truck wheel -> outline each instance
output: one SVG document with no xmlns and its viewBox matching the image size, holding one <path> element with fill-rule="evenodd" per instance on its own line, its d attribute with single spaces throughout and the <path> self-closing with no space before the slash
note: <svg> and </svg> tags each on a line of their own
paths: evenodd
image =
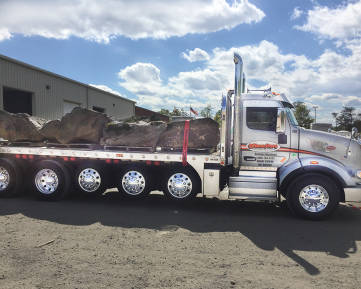
<svg viewBox="0 0 361 289">
<path fill-rule="evenodd" d="M 104 173 L 104 169 L 98 165 L 93 163 L 86 163 L 81 165 L 76 169 L 75 176 L 75 186 L 77 191 L 83 194 L 90 195 L 101 195 L 105 192 L 106 188 L 106 177 Z"/>
<path fill-rule="evenodd" d="M 122 170 L 120 178 L 117 185 L 118 189 L 124 196 L 134 198 L 139 198 L 143 197 L 148 194 L 149 194 L 151 186 L 151 180 L 149 172 L 145 168 L 138 166 L 130 166 Z"/>
<path fill-rule="evenodd" d="M 0 159 L 0 197 L 13 197 L 18 195 L 21 193 L 23 186 L 22 187 L 23 181 L 23 175 L 19 167 L 15 161 L 10 159 Z"/>
<path fill-rule="evenodd" d="M 183 201 L 191 199 L 195 197 L 200 191 L 201 186 L 200 181 L 194 172 L 188 169 L 181 168 L 171 170 L 167 173 L 166 180 L 164 184 L 163 191 L 168 198 L 174 200 L 179 201 Z"/>
<path fill-rule="evenodd" d="M 44 200 L 51 201 L 57 201 L 63 199 L 70 193 L 71 181 L 70 177 L 69 172 L 66 166 L 59 162 L 54 160 L 45 160 L 39 162 L 35 167 L 35 172 L 33 177 L 34 185 L 34 192 L 36 196 Z"/>
<path fill-rule="evenodd" d="M 294 180 L 289 186 L 287 192 L 287 202 L 288 206 L 293 213 L 297 215 L 308 219 L 317 220 L 324 218 L 332 213 L 338 205 L 340 198 L 340 190 L 335 182 L 329 177 L 322 175 L 305 175 Z"/>
</svg>

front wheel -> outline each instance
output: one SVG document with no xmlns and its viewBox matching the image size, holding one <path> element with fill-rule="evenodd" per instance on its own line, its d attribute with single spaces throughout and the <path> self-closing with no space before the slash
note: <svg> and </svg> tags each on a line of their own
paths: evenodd
<svg viewBox="0 0 361 289">
<path fill-rule="evenodd" d="M 287 202 L 288 206 L 293 213 L 304 218 L 316 220 L 322 219 L 330 215 L 337 208 L 340 198 L 340 190 L 335 182 L 329 177 L 321 175 L 309 175 L 305 176 L 302 176 L 293 181 L 288 188 L 287 193 Z"/>
<path fill-rule="evenodd" d="M 177 169 L 173 169 L 169 171 L 166 178 L 165 177 L 165 182 L 163 186 L 163 190 L 166 196 L 170 199 L 178 201 L 183 201 L 191 199 L 195 197 L 200 191 L 201 186 L 200 181 L 195 172 L 189 169 L 183 168 L 179 168 Z"/>
</svg>

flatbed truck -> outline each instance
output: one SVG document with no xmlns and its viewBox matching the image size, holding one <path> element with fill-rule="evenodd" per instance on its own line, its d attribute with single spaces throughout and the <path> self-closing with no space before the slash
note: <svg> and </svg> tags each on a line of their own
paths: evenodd
<svg viewBox="0 0 361 289">
<path fill-rule="evenodd" d="M 245 91 L 245 80 L 242 57 L 234 53 L 235 73 L 235 88 L 227 93 L 222 100 L 221 140 L 217 151 L 187 149 L 187 137 L 185 129 L 183 151 L 166 150 L 162 148 L 103 147 L 83 144 L 75 144 L 64 146 L 53 144 L 36 145 L 27 143 L 11 143 L 6 141 L 0 142 L 0 196 L 5 197 L 15 196 L 26 190 L 45 200 L 61 200 L 74 190 L 89 194 L 102 194 L 108 188 L 117 187 L 121 194 L 138 199 L 154 190 L 164 191 L 165 196 L 175 201 L 186 201 L 198 195 L 205 197 L 219 197 L 222 190 L 226 188 L 229 199 L 239 200 L 280 202 L 281 198 L 286 199 L 289 209 L 298 216 L 313 219 L 321 219 L 331 214 L 340 202 L 361 202 L 361 143 L 357 136 L 357 129 L 353 130 L 351 138 L 339 136 L 330 133 L 308 130 L 299 126 L 293 112 L 292 102 L 283 94 L 276 94 L 267 90 L 259 92 Z"/>
</svg>

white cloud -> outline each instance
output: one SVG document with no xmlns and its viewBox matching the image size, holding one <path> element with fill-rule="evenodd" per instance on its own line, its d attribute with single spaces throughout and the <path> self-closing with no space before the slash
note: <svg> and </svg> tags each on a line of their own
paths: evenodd
<svg viewBox="0 0 361 289">
<path fill-rule="evenodd" d="M 103 90 L 110 93 L 117 95 L 122 96 L 118 91 L 114 90 L 109 87 L 105 85 L 99 85 L 93 84 L 89 84 L 89 85 L 98 89 Z"/>
<path fill-rule="evenodd" d="M 135 80 L 146 83 L 153 82 L 159 82 L 160 80 L 160 70 L 154 65 L 150 63 L 138 63 L 131 66 L 129 66 L 119 72 L 118 75 L 121 79 L 128 80 L 128 81 Z"/>
<path fill-rule="evenodd" d="M 94 41 L 107 43 L 111 39 L 120 35 L 133 39 L 148 38 L 163 39 L 175 36 L 183 36 L 190 33 L 207 33 L 227 29 L 231 29 L 241 24 L 259 22 L 265 16 L 264 12 L 246 0 L 234 0 L 231 5 L 225 0 L 180 0 L 176 1 L 160 0 L 139 0 L 135 1 L 123 0 L 55 0 L 51 1 L 37 0 L 6 0 L 0 2 L 0 31 L 6 31 L 10 34 L 21 34 L 27 36 L 37 35 L 49 38 L 64 39 L 74 36 Z"/>
<path fill-rule="evenodd" d="M 299 7 L 295 7 L 292 14 L 290 18 L 291 20 L 295 20 L 299 18 L 303 13 L 303 12 Z"/>
<path fill-rule="evenodd" d="M 7 40 L 11 38 L 11 34 L 10 33 L 7 29 L 3 28 L 0 28 L 0 41 Z"/>
<path fill-rule="evenodd" d="M 190 62 L 204 61 L 209 60 L 209 56 L 207 52 L 199 48 L 196 48 L 193 50 L 188 51 L 188 53 L 184 52 L 182 53 L 182 57 Z"/>
<path fill-rule="evenodd" d="M 345 47 L 350 51 L 347 55 L 337 53 L 331 50 L 325 50 L 317 59 L 310 59 L 303 55 L 282 53 L 276 44 L 266 41 L 262 41 L 258 44 L 232 48 L 228 49 L 216 48 L 209 54 L 210 58 L 205 64 L 205 68 L 193 71 L 184 71 L 166 79 L 162 79 L 159 68 L 146 69 L 150 75 L 145 77 L 142 73 L 129 74 L 128 72 L 142 67 L 141 71 L 150 64 L 138 63 L 122 70 L 119 74 L 122 78 L 121 85 L 136 95 L 140 103 L 153 109 L 159 109 L 163 107 L 173 108 L 173 106 L 184 107 L 192 106 L 198 109 L 210 104 L 216 109 L 220 108 L 221 94 L 234 87 L 234 72 L 233 53 L 238 52 L 243 58 L 245 66 L 245 72 L 249 83 L 265 83 L 272 86 L 273 90 L 277 92 L 284 92 L 294 100 L 300 100 L 320 107 L 317 118 L 323 121 L 332 121 L 331 112 L 341 110 L 343 105 L 349 105 L 360 106 L 361 76 L 361 41 L 348 42 Z M 152 81 L 143 81 L 148 78 Z"/>
<path fill-rule="evenodd" d="M 313 10 L 309 10 L 307 14 L 307 23 L 301 26 L 296 26 L 297 29 L 314 33 L 321 38 L 336 39 L 344 39 L 361 38 L 361 0 L 355 2 L 349 2 L 333 9 L 326 7 L 316 6 Z"/>
</svg>

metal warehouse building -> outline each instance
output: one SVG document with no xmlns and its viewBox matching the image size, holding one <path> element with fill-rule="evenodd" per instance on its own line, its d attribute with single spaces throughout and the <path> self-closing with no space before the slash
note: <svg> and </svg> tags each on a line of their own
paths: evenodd
<svg viewBox="0 0 361 289">
<path fill-rule="evenodd" d="M 74 107 L 79 106 L 105 113 L 117 119 L 124 119 L 135 115 L 135 102 L 125 98 L 70 79 L 41 69 L 2 55 L 0 55 L 0 108 L 9 112 L 16 113 L 26 113 L 47 119 L 59 119 L 66 113 L 70 112 Z"/>
</svg>

